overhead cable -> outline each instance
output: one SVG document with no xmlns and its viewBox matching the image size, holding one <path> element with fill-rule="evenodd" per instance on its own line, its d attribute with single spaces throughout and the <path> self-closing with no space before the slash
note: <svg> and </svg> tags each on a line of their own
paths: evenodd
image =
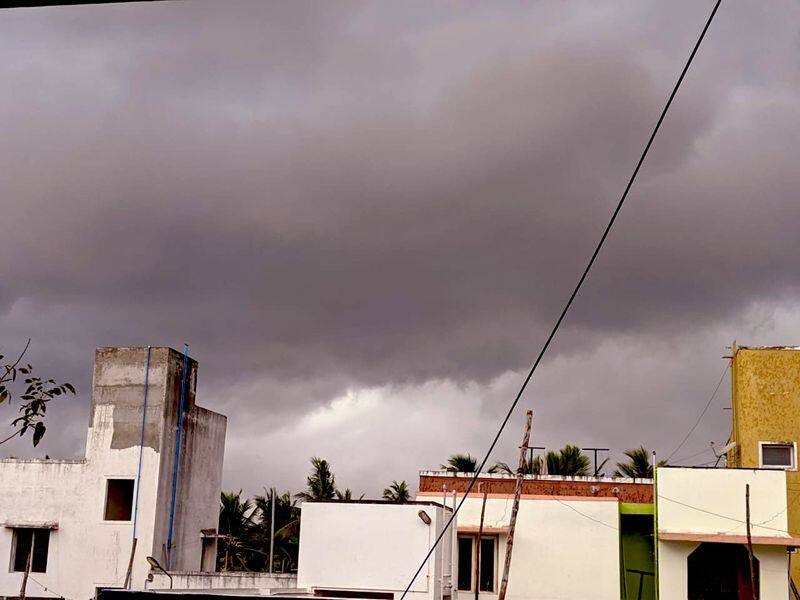
<svg viewBox="0 0 800 600">
<path fill-rule="evenodd" d="M 717 0 L 672 90 L 627 184 L 588 262 L 533 364 L 505 416 L 484 457 L 470 481 L 463 495 L 446 524 L 433 543 L 403 592 L 399 600 L 404 600 L 410 589 L 454 521 L 457 515 L 476 483 L 479 475 L 493 451 L 529 382 L 544 356 L 590 271 L 613 226 L 624 204 L 627 197 L 683 80 L 721 4 L 721 0 Z"/>
</svg>

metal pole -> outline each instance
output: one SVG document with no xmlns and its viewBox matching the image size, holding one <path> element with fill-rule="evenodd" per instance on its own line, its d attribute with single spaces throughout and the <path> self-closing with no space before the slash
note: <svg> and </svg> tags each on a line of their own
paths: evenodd
<svg viewBox="0 0 800 600">
<path fill-rule="evenodd" d="M 507 589 L 513 546 L 513 541 L 515 528 L 521 493 L 522 483 L 524 476 L 523 472 L 526 452 L 530 438 L 530 433 L 533 413 L 530 409 L 526 415 L 526 422 L 520 454 L 519 465 L 516 482 L 514 499 L 510 518 L 509 531 L 507 539 L 505 561 L 502 580 L 498 596 L 498 600 L 505 600 Z"/>
<path fill-rule="evenodd" d="M 475 579 L 476 583 L 475 590 L 475 600 L 479 600 L 480 582 L 481 552 L 481 542 L 483 530 L 486 503 L 488 490 L 484 489 L 483 494 L 477 542 L 476 556 Z"/>
<path fill-rule="evenodd" d="M 456 573 L 456 556 L 453 548 L 457 547 L 457 523 L 454 523 L 451 530 L 451 546 L 450 567 L 449 586 L 452 597 L 453 581 L 457 576 Z M 453 511 L 454 515 L 457 507 L 457 493 L 455 489 L 452 491 L 453 507 Z"/>
<path fill-rule="evenodd" d="M 273 572 L 274 545 L 275 529 L 276 498 L 276 491 L 274 487 L 271 490 L 271 511 L 270 536 L 269 571 L 270 576 Z"/>
</svg>

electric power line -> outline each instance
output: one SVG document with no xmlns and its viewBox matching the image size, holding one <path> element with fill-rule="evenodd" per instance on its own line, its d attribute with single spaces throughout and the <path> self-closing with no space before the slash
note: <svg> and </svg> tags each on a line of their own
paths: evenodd
<svg viewBox="0 0 800 600">
<path fill-rule="evenodd" d="M 680 463 L 697 457 L 711 451 L 711 447 L 709 447 L 702 450 L 691 455 L 682 457 L 674 460 L 672 464 L 674 466 L 676 466 L 676 463 Z"/>
<path fill-rule="evenodd" d="M 47 587 L 38 581 L 34 578 L 28 573 L 28 578 L 38 585 L 46 592 L 53 594 L 58 598 L 65 600 L 70 600 L 69 598 L 63 595 L 52 589 Z"/>
<path fill-rule="evenodd" d="M 679 444 L 666 459 L 667 463 L 686 442 L 699 424 L 705 414 L 716 396 L 719 389 L 730 366 L 730 361 L 725 367 L 715 388 L 711 396 L 696 421 Z"/>
<path fill-rule="evenodd" d="M 616 531 L 618 528 L 593 517 L 582 512 L 577 509 L 569 504 L 563 501 L 559 498 L 555 496 L 551 497 L 556 500 L 560 503 L 569 508 L 580 515 L 605 527 L 607 527 Z"/>
<path fill-rule="evenodd" d="M 466 488 L 463 497 L 455 507 L 451 516 L 419 565 L 402 594 L 400 600 L 404 600 L 418 576 L 452 524 L 465 501 L 474 487 L 480 474 L 494 449 L 529 382 L 544 356 L 590 271 L 622 208 L 624 203 L 684 78 L 721 4 L 721 0 L 717 0 L 672 90 L 627 184 L 587 264 L 532 366 L 524 380 L 515 398 L 501 423 L 499 428 L 484 457 Z"/>
<path fill-rule="evenodd" d="M 658 500 L 665 500 L 708 514 L 726 519 L 741 524 L 746 524 L 747 521 L 738 518 L 732 517 L 711 511 L 676 500 L 662 495 L 658 495 Z M 754 527 L 758 527 L 786 534 L 792 537 L 792 534 L 785 530 L 767 526 L 762 523 L 770 521 L 769 520 L 759 523 L 751 523 Z"/>
</svg>

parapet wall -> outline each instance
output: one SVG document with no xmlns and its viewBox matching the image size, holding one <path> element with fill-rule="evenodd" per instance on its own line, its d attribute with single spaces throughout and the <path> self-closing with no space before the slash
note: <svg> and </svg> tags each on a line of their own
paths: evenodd
<svg viewBox="0 0 800 600">
<path fill-rule="evenodd" d="M 522 494 L 532 496 L 589 497 L 602 497 L 617 498 L 620 502 L 633 503 L 653 503 L 653 482 L 649 479 L 573 477 L 549 476 L 526 476 L 522 484 Z M 460 473 L 453 474 L 442 471 L 424 471 L 420 473 L 419 492 L 429 497 L 432 493 L 456 492 L 462 495 L 465 491 L 474 474 Z M 517 477 L 511 475 L 491 474 L 481 474 L 471 493 L 478 494 L 478 483 L 481 493 L 485 491 L 491 494 L 514 494 Z"/>
</svg>

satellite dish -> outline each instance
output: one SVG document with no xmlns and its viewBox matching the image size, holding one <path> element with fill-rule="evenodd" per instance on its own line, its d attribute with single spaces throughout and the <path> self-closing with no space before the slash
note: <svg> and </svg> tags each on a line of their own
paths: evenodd
<svg viewBox="0 0 800 600">
<path fill-rule="evenodd" d="M 725 455 L 731 450 L 736 447 L 737 443 L 735 441 L 727 444 L 718 451 L 715 446 L 714 442 L 710 442 L 711 447 L 713 454 L 714 452 L 715 457 L 720 458 Z"/>
</svg>

